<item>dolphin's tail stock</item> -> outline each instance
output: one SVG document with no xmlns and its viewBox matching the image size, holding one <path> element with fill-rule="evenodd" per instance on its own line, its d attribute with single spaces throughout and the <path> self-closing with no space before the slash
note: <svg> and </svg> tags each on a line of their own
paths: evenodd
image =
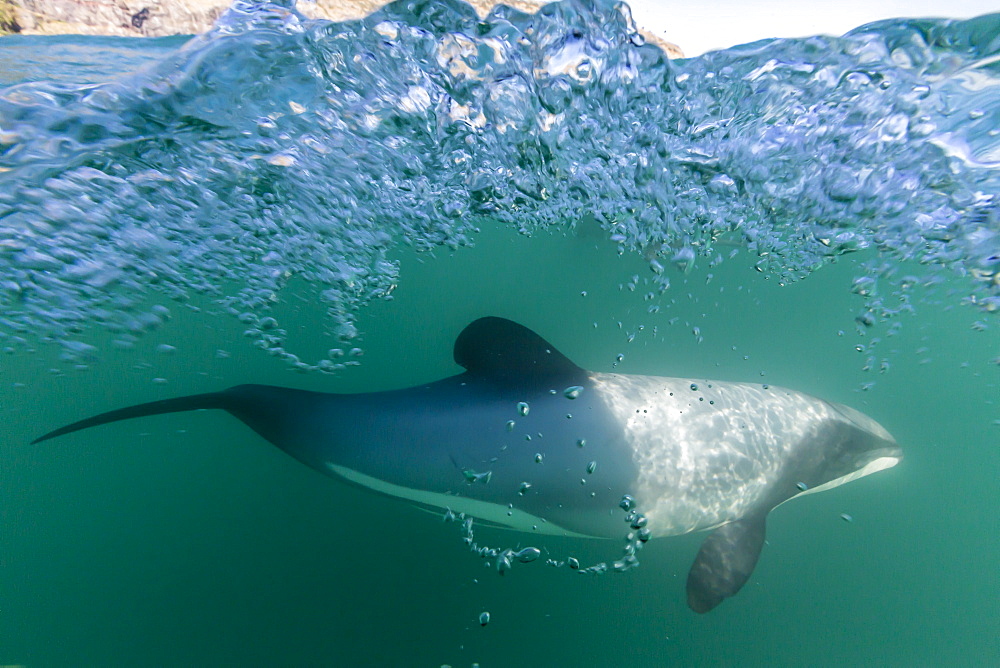
<svg viewBox="0 0 1000 668">
<path fill-rule="evenodd" d="M 122 420 L 169 413 L 205 409 L 229 409 L 233 401 L 227 390 L 219 392 L 199 394 L 151 402 L 105 412 L 56 429 L 34 440 L 31 444 L 36 444 L 46 440 L 84 429 Z"/>
<path fill-rule="evenodd" d="M 151 402 L 105 412 L 64 426 L 47 433 L 32 441 L 33 444 L 81 430 L 117 421 L 162 414 L 205 409 L 222 409 L 249 423 L 253 421 L 249 417 L 262 402 L 274 397 L 268 395 L 300 392 L 271 386 L 250 384 L 237 386 L 218 392 L 198 394 Z"/>
</svg>

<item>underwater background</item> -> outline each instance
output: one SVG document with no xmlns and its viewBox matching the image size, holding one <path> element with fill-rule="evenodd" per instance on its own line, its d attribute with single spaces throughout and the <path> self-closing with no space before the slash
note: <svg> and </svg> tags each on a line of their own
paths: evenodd
<svg viewBox="0 0 1000 668">
<path fill-rule="evenodd" d="M 0 37 L 0 663 L 31 666 L 294 665 L 430 666 L 895 665 L 987 666 L 1000 664 L 1000 389 L 1000 14 L 964 21 L 899 19 L 864 26 L 843 37 L 771 40 L 671 62 L 637 33 L 624 6 L 582 1 L 555 3 L 530 16 L 501 6 L 484 20 L 458 2 L 397 2 L 362 21 L 338 24 L 303 19 L 290 4 L 236 3 L 209 34 L 189 39 Z M 57 426 L 118 406 L 255 382 L 343 393 L 406 387 L 456 373 L 451 344 L 465 325 L 484 314 L 508 317 L 535 330 L 578 364 L 591 370 L 772 383 L 857 407 L 886 427 L 905 449 L 901 465 L 828 492 L 797 499 L 772 513 L 762 558 L 744 591 L 704 617 L 686 608 L 683 581 L 705 533 L 651 541 L 629 572 L 587 576 L 533 562 L 500 577 L 464 545 L 456 523 L 309 471 L 220 411 L 177 414 L 115 424 L 33 446 L 29 441 Z M 611 562 L 622 553 L 616 542 L 548 538 L 535 542 L 547 557 Z M 516 545 L 516 533 L 477 526 L 477 539 Z"/>
</svg>

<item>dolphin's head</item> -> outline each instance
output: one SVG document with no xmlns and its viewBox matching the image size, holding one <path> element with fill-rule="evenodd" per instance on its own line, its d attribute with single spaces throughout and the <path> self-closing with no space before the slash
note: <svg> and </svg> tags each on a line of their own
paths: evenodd
<svg viewBox="0 0 1000 668">
<path fill-rule="evenodd" d="M 832 404 L 833 409 L 841 414 L 843 418 L 860 432 L 857 437 L 855 450 L 859 457 L 859 462 L 868 463 L 882 457 L 896 459 L 890 466 L 898 462 L 902 457 L 902 450 L 892 435 L 881 425 L 872 418 L 857 410 L 843 404 Z"/>
<path fill-rule="evenodd" d="M 808 489 L 807 493 L 825 490 L 895 466 L 902 458 L 902 450 L 890 433 L 872 418 L 850 407 L 841 404 L 829 403 L 836 417 L 826 424 L 821 439 L 822 464 L 818 467 L 820 475 L 816 485 Z"/>
</svg>

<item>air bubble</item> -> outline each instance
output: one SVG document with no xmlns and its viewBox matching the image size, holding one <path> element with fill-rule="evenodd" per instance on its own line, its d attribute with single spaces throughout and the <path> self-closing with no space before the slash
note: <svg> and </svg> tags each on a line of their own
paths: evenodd
<svg viewBox="0 0 1000 668">
<path fill-rule="evenodd" d="M 492 475 L 492 471 L 481 472 L 477 472 L 471 469 L 463 469 L 462 472 L 466 480 L 469 484 L 478 483 L 486 484 L 490 482 Z"/>
<path fill-rule="evenodd" d="M 496 567 L 499 574 L 504 575 L 505 571 L 510 569 L 512 565 L 510 558 L 510 551 L 507 550 L 497 558 Z"/>
<path fill-rule="evenodd" d="M 861 296 L 868 296 L 873 292 L 875 284 L 875 279 L 868 277 L 859 277 L 854 280 L 851 288 L 852 292 Z"/>
<path fill-rule="evenodd" d="M 527 547 L 513 554 L 516 559 L 522 563 L 529 563 L 535 561 L 540 556 L 541 552 L 538 548 L 532 547 Z"/>
</svg>

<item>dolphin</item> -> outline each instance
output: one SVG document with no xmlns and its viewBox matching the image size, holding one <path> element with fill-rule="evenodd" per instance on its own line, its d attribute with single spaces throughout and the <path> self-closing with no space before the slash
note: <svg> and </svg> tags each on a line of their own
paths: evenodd
<svg viewBox="0 0 1000 668">
<path fill-rule="evenodd" d="M 111 411 L 50 431 L 33 443 L 115 421 L 195 409 L 222 409 L 235 416 L 263 438 L 306 465 L 331 476 L 426 507 L 457 512 L 519 531 L 575 537 L 621 538 L 629 529 L 618 507 L 642 510 L 626 516 L 645 539 L 711 529 L 687 577 L 687 605 L 703 614 L 740 590 L 752 573 L 764 544 L 766 516 L 772 509 L 795 496 L 828 489 L 897 464 L 903 455 L 892 436 L 871 418 L 851 408 L 775 386 L 595 372 L 582 369 L 533 331 L 507 319 L 486 316 L 469 324 L 454 342 L 454 359 L 466 371 L 437 381 L 405 389 L 353 394 L 326 393 L 255 384 L 239 385 L 222 391 L 163 400 Z"/>
</svg>

